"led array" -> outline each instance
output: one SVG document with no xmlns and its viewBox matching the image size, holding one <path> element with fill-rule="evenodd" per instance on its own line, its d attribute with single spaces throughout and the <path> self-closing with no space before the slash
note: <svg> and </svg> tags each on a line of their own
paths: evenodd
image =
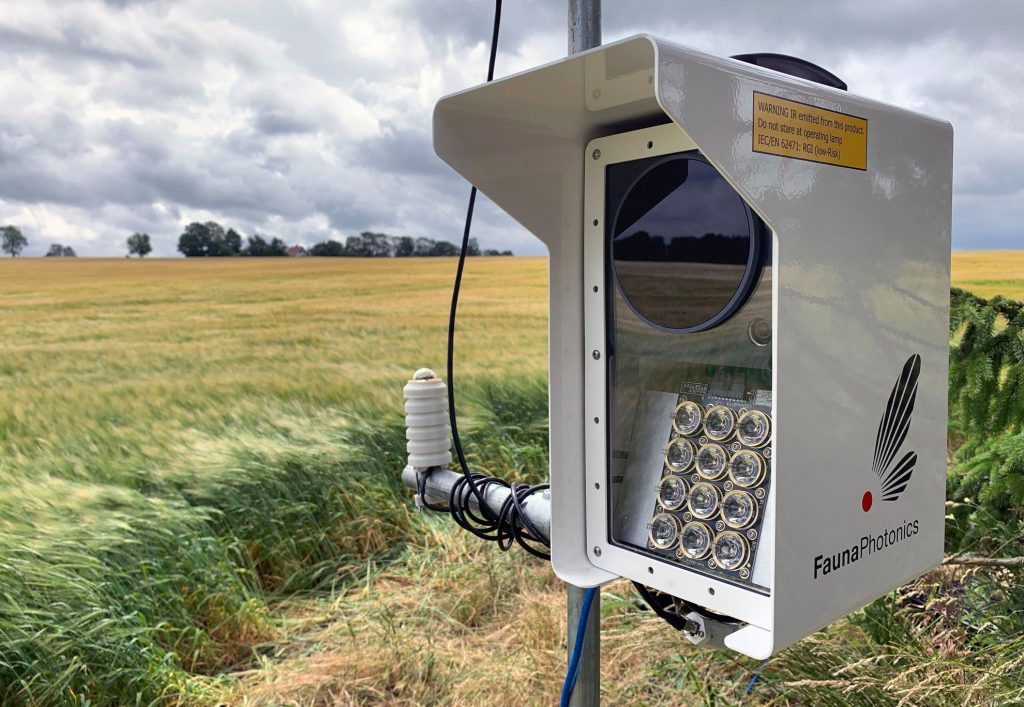
<svg viewBox="0 0 1024 707">
<path fill-rule="evenodd" d="M 673 411 L 672 424 L 674 434 L 665 451 L 663 476 L 658 486 L 656 512 L 649 526 L 649 547 L 663 553 L 671 552 L 678 558 L 700 563 L 708 569 L 738 574 L 741 579 L 747 579 L 766 498 L 769 468 L 771 423 L 768 415 L 760 410 L 712 402 L 704 406 L 693 400 L 681 399 Z"/>
</svg>

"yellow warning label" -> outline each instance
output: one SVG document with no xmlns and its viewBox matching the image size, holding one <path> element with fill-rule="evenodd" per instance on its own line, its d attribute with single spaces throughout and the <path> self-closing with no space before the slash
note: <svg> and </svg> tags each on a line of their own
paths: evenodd
<svg viewBox="0 0 1024 707">
<path fill-rule="evenodd" d="M 868 121 L 862 118 L 809 105 L 761 93 L 754 91 L 753 128 L 753 151 L 863 170 L 867 168 L 867 137 Z"/>
</svg>

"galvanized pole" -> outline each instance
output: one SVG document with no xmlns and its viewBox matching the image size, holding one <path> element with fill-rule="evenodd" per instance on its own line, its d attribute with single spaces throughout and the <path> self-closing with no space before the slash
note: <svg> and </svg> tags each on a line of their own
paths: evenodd
<svg viewBox="0 0 1024 707">
<path fill-rule="evenodd" d="M 597 707 L 600 703 L 600 591 L 593 599 L 587 623 L 577 681 L 570 704 L 574 707 Z M 568 55 L 575 54 L 599 46 L 601 42 L 601 0 L 568 0 Z M 567 595 L 568 648 L 570 656 L 574 646 L 580 614 L 586 589 L 569 585 Z"/>
</svg>

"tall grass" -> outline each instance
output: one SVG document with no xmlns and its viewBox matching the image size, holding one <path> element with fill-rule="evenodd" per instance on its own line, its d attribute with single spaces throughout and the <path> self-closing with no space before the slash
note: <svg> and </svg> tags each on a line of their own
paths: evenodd
<svg viewBox="0 0 1024 707">
<path fill-rule="evenodd" d="M 400 381 L 421 364 L 441 365 L 451 261 L 351 261 L 342 259 L 258 262 L 0 261 L 0 704 L 246 704 L 545 704 L 553 701 L 564 664 L 564 591 L 547 566 L 515 553 L 504 555 L 453 529 L 449 521 L 414 514 L 397 476 L 404 461 Z M 772 659 L 749 698 L 743 692 L 757 662 L 687 647 L 620 583 L 604 593 L 605 699 L 610 704 L 731 704 L 742 700 L 779 704 L 988 704 L 1021 700 L 1022 643 L 1012 634 L 1015 576 L 950 573 L 927 578 Z M 547 469 L 544 260 L 479 258 L 469 268 L 460 327 L 460 409 L 471 463 L 483 470 L 522 480 L 542 478 Z"/>
</svg>

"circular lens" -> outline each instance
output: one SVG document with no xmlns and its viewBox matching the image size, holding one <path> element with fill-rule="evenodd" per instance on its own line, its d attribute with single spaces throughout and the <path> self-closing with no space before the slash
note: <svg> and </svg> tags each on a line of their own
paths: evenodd
<svg viewBox="0 0 1024 707">
<path fill-rule="evenodd" d="M 670 475 L 663 478 L 660 483 L 658 495 L 659 501 L 664 508 L 672 511 L 679 510 L 685 504 L 687 496 L 687 491 L 685 482 L 679 477 Z"/>
<path fill-rule="evenodd" d="M 664 550 L 673 548 L 678 543 L 680 532 L 680 523 L 673 515 L 662 513 L 655 516 L 652 520 L 649 531 L 649 537 L 651 542 L 656 548 Z"/>
<path fill-rule="evenodd" d="M 721 516 L 727 525 L 734 528 L 743 528 L 751 524 L 756 516 L 757 505 L 752 496 L 744 491 L 735 490 L 726 493 L 722 500 L 721 507 Z"/>
<path fill-rule="evenodd" d="M 683 527 L 680 546 L 681 553 L 687 557 L 695 560 L 703 558 L 709 553 L 711 546 L 711 532 L 705 524 L 698 522 L 690 522 Z"/>
<path fill-rule="evenodd" d="M 768 439 L 770 431 L 769 417 L 759 410 L 749 410 L 740 416 L 737 425 L 737 434 L 739 439 L 744 445 L 754 447 L 762 446 Z"/>
<path fill-rule="evenodd" d="M 716 487 L 706 482 L 701 482 L 694 485 L 690 492 L 688 500 L 688 507 L 692 515 L 701 519 L 707 519 L 713 516 L 717 513 L 719 505 L 719 493 Z"/>
<path fill-rule="evenodd" d="M 739 534 L 732 531 L 725 531 L 715 538 L 713 550 L 715 560 L 721 568 L 728 570 L 735 570 L 742 566 L 746 561 L 748 550 L 747 541 Z"/>
<path fill-rule="evenodd" d="M 729 465 L 729 475 L 732 481 L 739 486 L 748 487 L 754 485 L 760 481 L 764 470 L 764 464 L 759 455 L 755 452 L 748 450 L 741 450 L 734 455 Z"/>
<path fill-rule="evenodd" d="M 677 473 L 685 472 L 692 465 L 694 458 L 694 454 L 693 445 L 685 439 L 681 438 L 677 438 L 672 440 L 667 448 L 664 461 L 668 468 Z"/>
<path fill-rule="evenodd" d="M 719 441 L 725 440 L 732 435 L 736 425 L 736 419 L 735 414 L 731 409 L 724 406 L 713 406 L 708 409 L 705 419 L 705 431 L 708 437 L 714 440 Z"/>
<path fill-rule="evenodd" d="M 727 471 L 728 459 L 726 451 L 720 446 L 716 444 L 708 444 L 703 446 L 698 450 L 696 458 L 696 464 L 698 473 L 705 478 L 714 479 L 720 478 Z"/>
<path fill-rule="evenodd" d="M 658 328 L 690 332 L 709 329 L 725 321 L 745 303 L 760 276 L 765 226 L 715 168 L 694 153 L 660 158 L 641 174 L 609 168 L 607 176 L 608 201 L 618 206 L 609 231 L 611 263 L 616 284 L 626 304 L 638 318 Z"/>
<path fill-rule="evenodd" d="M 678 404 L 673 414 L 673 427 L 678 434 L 685 435 L 691 435 L 698 431 L 701 425 L 703 418 L 703 412 L 699 404 L 692 401 L 684 401 Z"/>
</svg>

